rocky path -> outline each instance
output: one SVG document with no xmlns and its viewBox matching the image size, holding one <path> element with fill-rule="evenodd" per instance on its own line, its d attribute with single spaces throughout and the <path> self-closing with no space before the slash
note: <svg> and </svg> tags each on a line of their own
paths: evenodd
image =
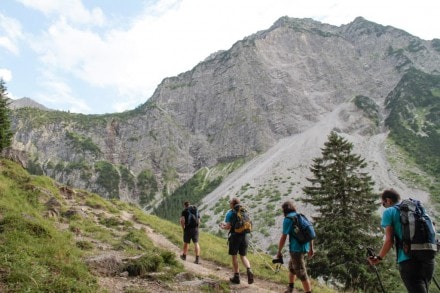
<svg viewBox="0 0 440 293">
<path fill-rule="evenodd" d="M 111 293 L 117 293 L 124 292 L 129 288 L 137 288 L 145 292 L 205 292 L 208 285 L 215 292 L 223 292 L 222 288 L 216 288 L 216 284 L 221 280 L 228 281 L 232 274 L 231 267 L 223 267 L 210 261 L 202 259 L 200 264 L 195 264 L 193 255 L 189 254 L 187 260 L 183 261 L 178 257 L 181 252 L 181 248 L 175 245 L 162 235 L 155 232 L 152 228 L 134 221 L 130 213 L 122 212 L 122 219 L 133 222 L 136 229 L 143 229 L 156 246 L 160 247 L 175 253 L 177 258 L 184 265 L 186 273 L 181 276 L 176 276 L 176 281 L 171 284 L 167 284 L 142 278 L 135 278 L 124 276 L 99 276 L 99 282 L 101 287 L 107 290 Z M 254 284 L 248 285 L 245 273 L 242 277 L 242 283 L 238 285 L 230 285 L 230 292 L 284 292 L 286 286 L 256 278 Z M 109 254 L 118 252 L 111 251 L 107 251 Z"/>
</svg>

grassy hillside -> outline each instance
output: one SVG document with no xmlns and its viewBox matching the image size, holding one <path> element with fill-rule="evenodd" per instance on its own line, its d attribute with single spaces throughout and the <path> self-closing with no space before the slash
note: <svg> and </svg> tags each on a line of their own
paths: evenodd
<svg viewBox="0 0 440 293">
<path fill-rule="evenodd" d="M 176 286 L 182 286 L 177 276 L 186 271 L 181 262 L 176 260 L 176 253 L 159 246 L 149 238 L 146 227 L 164 236 L 177 246 L 181 247 L 181 229 L 179 225 L 145 213 L 134 206 L 116 200 L 108 201 L 96 195 L 62 186 L 47 177 L 30 175 L 18 165 L 8 160 L 0 160 L 0 255 L 0 292 L 110 292 L 102 283 L 103 276 L 117 279 L 120 273 L 126 272 L 124 292 L 151 292 L 132 280 L 137 278 L 145 287 L 149 284 L 161 284 L 161 289 L 173 291 Z M 227 255 L 226 238 L 201 232 L 200 242 L 202 249 L 202 259 L 216 264 L 225 274 L 230 274 L 230 259 Z M 274 273 L 270 256 L 262 254 L 256 247 L 252 247 L 249 257 L 257 277 L 262 282 L 286 283 L 287 272 L 284 267 L 280 273 Z M 211 277 L 213 285 L 199 287 L 200 291 L 212 291 L 214 287 L 221 291 L 229 291 L 229 284 L 216 273 Z M 334 292 L 316 283 L 314 292 Z M 114 256 L 122 261 L 116 263 Z M 106 254 L 113 257 L 104 258 Z"/>
<path fill-rule="evenodd" d="M 390 130 L 390 138 L 423 170 L 434 178 L 438 178 L 426 186 L 425 186 L 435 198 L 437 202 L 440 202 L 438 196 L 440 189 L 440 183 L 437 179 L 440 178 L 440 76 L 427 74 L 412 68 L 405 75 L 394 90 L 390 94 L 387 98 L 386 105 L 389 115 L 385 122 Z"/>
<path fill-rule="evenodd" d="M 208 194 L 221 184 L 222 180 L 229 174 L 242 165 L 246 161 L 241 158 L 232 162 L 226 163 L 220 163 L 211 168 L 206 167 L 201 169 L 191 178 L 181 186 L 174 191 L 170 196 L 166 197 L 154 211 L 154 214 L 164 219 L 170 220 L 179 219 L 184 201 L 188 201 L 193 204 L 198 205 L 206 194 Z"/>
</svg>

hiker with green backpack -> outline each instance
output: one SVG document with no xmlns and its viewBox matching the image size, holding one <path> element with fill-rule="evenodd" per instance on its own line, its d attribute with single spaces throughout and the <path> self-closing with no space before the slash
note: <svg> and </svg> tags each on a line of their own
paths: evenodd
<svg viewBox="0 0 440 293">
<path fill-rule="evenodd" d="M 294 292 L 294 283 L 297 276 L 301 280 L 303 288 L 306 293 L 310 293 L 312 289 L 310 280 L 308 276 L 305 261 L 305 256 L 313 257 L 314 253 L 313 240 L 316 236 L 313 227 L 304 215 L 297 213 L 295 205 L 292 201 L 286 201 L 281 206 L 284 216 L 282 231 L 278 246 L 278 252 L 273 262 L 274 263 L 282 262 L 282 250 L 289 235 L 289 250 L 290 254 L 289 269 L 289 286 L 285 292 Z"/>
<path fill-rule="evenodd" d="M 381 196 L 382 204 L 385 209 L 382 216 L 381 226 L 385 228 L 385 239 L 381 249 L 377 256 L 373 255 L 368 258 L 370 265 L 376 265 L 383 260 L 395 243 L 396 246 L 397 261 L 401 278 L 406 288 L 409 293 L 423 293 L 428 292 L 429 286 L 433 277 L 435 261 L 435 255 L 437 247 L 434 227 L 430 219 L 419 201 L 411 199 L 401 201 L 399 193 L 392 189 L 384 190 Z"/>
<path fill-rule="evenodd" d="M 181 226 L 183 231 L 183 252 L 180 258 L 185 261 L 190 243 L 192 239 L 194 245 L 195 259 L 194 264 L 200 264 L 200 246 L 198 241 L 199 239 L 199 234 L 200 216 L 197 207 L 193 206 L 188 201 L 184 201 L 184 209 L 181 214 L 180 221 Z"/>
<path fill-rule="evenodd" d="M 234 275 L 230 279 L 231 283 L 236 284 L 240 284 L 239 264 L 237 254 L 239 254 L 243 264 L 247 270 L 248 285 L 254 283 L 254 277 L 249 260 L 246 256 L 249 244 L 249 234 L 252 228 L 252 225 L 248 211 L 240 204 L 240 200 L 237 198 L 232 198 L 229 203 L 230 205 L 230 209 L 226 214 L 224 222 L 220 223 L 219 227 L 225 230 L 229 230 L 229 236 L 228 241 L 229 249 L 228 253 L 231 255 Z"/>
</svg>

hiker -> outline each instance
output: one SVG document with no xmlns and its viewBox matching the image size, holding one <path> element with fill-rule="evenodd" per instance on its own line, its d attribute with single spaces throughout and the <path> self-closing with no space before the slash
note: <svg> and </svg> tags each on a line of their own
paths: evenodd
<svg viewBox="0 0 440 293">
<path fill-rule="evenodd" d="M 293 227 L 293 221 L 292 217 L 296 216 L 296 208 L 292 201 L 285 201 L 281 207 L 285 217 L 283 221 L 282 234 L 279 241 L 278 248 L 277 259 L 282 259 L 282 250 L 285 244 L 288 234 L 289 236 L 289 250 L 290 254 L 289 269 L 289 284 L 287 290 L 284 292 L 294 292 L 294 283 L 297 276 L 301 280 L 303 288 L 306 293 L 311 292 L 311 283 L 308 276 L 305 261 L 305 256 L 307 253 L 310 258 L 314 255 L 313 240 L 302 244 L 294 237 L 295 233 Z"/>
<path fill-rule="evenodd" d="M 232 198 L 230 201 L 230 210 L 226 213 L 224 222 L 220 223 L 219 227 L 225 230 L 230 230 L 228 239 L 229 249 L 228 253 L 232 256 L 232 261 L 234 276 L 230 278 L 231 283 L 240 284 L 239 264 L 237 254 L 240 254 L 242 264 L 246 267 L 247 271 L 248 284 L 252 284 L 254 281 L 254 277 L 249 260 L 246 256 L 249 243 L 249 236 L 250 234 L 246 232 L 242 233 L 238 233 L 234 232 L 234 207 L 240 204 L 240 200 L 237 198 Z"/>
<path fill-rule="evenodd" d="M 428 292 L 429 285 L 432 279 L 434 270 L 434 259 L 422 260 L 411 259 L 410 256 L 402 249 L 397 246 L 397 261 L 401 278 L 406 288 L 409 293 L 423 293 Z M 382 204 L 385 209 L 382 216 L 381 226 L 385 228 L 385 239 L 382 247 L 378 255 L 373 257 L 369 257 L 368 260 L 371 265 L 377 265 L 380 261 L 384 259 L 388 252 L 393 247 L 394 239 L 403 239 L 403 233 L 400 218 L 400 210 L 392 207 L 400 202 L 400 194 L 393 189 L 384 190 L 381 196 Z"/>
<path fill-rule="evenodd" d="M 200 215 L 199 215 L 196 207 L 190 205 L 189 201 L 184 201 L 184 208 L 181 214 L 180 221 L 181 226 L 183 231 L 183 251 L 180 257 L 182 260 L 186 260 L 186 258 L 190 242 L 193 241 L 195 254 L 195 259 L 194 263 L 200 264 L 200 246 L 198 242 L 199 238 Z"/>
</svg>

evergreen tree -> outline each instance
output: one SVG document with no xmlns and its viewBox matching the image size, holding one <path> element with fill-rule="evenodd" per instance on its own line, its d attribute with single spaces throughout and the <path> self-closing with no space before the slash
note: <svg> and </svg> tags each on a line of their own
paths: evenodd
<svg viewBox="0 0 440 293">
<path fill-rule="evenodd" d="M 378 228 L 380 224 L 379 217 L 375 212 L 379 206 L 375 203 L 380 197 L 372 192 L 373 183 L 370 176 L 361 170 L 368 165 L 359 155 L 352 154 L 353 145 L 332 131 L 322 151 L 322 157 L 313 159 L 313 163 L 310 169 L 315 178 L 306 178 L 312 185 L 302 188 L 306 196 L 303 201 L 316 207 L 318 215 L 313 217 L 317 236 L 315 242 L 316 254 L 309 262 L 310 273 L 314 278 L 321 277 L 327 282 L 337 286 L 344 290 L 361 290 L 365 292 L 379 292 L 380 288 L 374 270 L 367 264 L 366 247 L 380 247 L 380 238 L 375 236 L 381 232 Z"/>
<path fill-rule="evenodd" d="M 11 128 L 10 130 L 11 125 L 10 118 L 10 111 L 8 107 L 9 102 L 8 101 L 5 83 L 0 77 L 0 155 L 2 151 L 11 145 L 12 135 Z"/>
</svg>

